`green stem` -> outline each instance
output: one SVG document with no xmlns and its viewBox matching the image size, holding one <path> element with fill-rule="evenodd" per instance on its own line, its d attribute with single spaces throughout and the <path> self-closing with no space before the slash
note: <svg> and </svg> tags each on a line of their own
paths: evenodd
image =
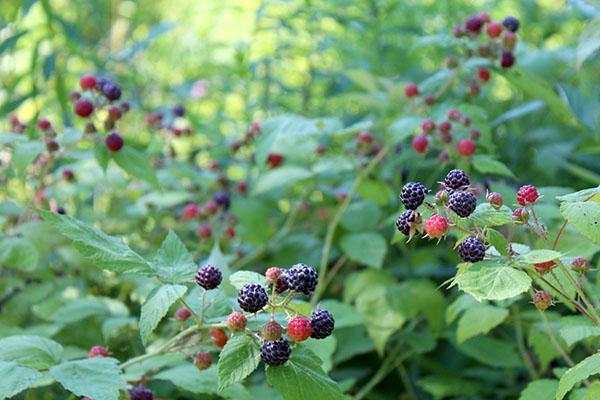
<svg viewBox="0 0 600 400">
<path fill-rule="evenodd" d="M 522 323 L 520 318 L 519 309 L 514 305 L 510 307 L 514 317 L 515 327 L 515 333 L 517 345 L 519 351 L 531 378 L 533 380 L 537 379 L 539 376 L 538 372 L 537 372 L 525 345 Z"/>
<path fill-rule="evenodd" d="M 600 326 L 600 317 L 597 312 L 595 308 L 588 299 L 584 292 L 579 286 L 577 282 L 573 277 L 570 272 L 567 268 L 562 262 L 563 261 L 558 260 L 557 263 L 559 267 L 575 289 L 577 293 L 586 306 L 593 317 L 593 321 L 596 325 Z"/>
</svg>

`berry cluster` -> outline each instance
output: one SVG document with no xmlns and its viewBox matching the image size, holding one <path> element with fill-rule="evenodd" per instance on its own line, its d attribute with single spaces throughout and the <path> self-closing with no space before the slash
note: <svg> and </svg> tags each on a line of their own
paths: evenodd
<svg viewBox="0 0 600 400">
<path fill-rule="evenodd" d="M 437 122 L 429 118 L 424 120 L 421 124 L 421 133 L 413 137 L 412 146 L 417 153 L 426 153 L 431 142 L 439 151 L 437 158 L 442 162 L 446 162 L 457 157 L 468 157 L 475 153 L 477 145 L 475 144 L 481 135 L 478 129 L 471 127 L 471 118 L 463 114 L 457 109 L 450 109 L 447 114 L 447 118 Z"/>
<path fill-rule="evenodd" d="M 181 214 L 183 219 L 188 221 L 199 220 L 202 222 L 196 227 L 197 233 L 201 240 L 205 241 L 214 237 L 222 237 L 230 241 L 236 236 L 235 227 L 238 223 L 238 219 L 236 215 L 228 212 L 231 204 L 230 194 L 225 191 L 219 191 L 214 194 L 212 199 L 201 205 L 194 203 L 189 203 L 183 207 Z M 244 192 L 247 188 L 243 185 L 241 185 Z M 219 236 L 213 233 L 218 230 Z M 244 181 L 238 182 L 238 191 L 240 184 Z"/>
<path fill-rule="evenodd" d="M 176 104 L 169 109 L 148 113 L 145 118 L 146 124 L 151 128 L 163 132 L 169 132 L 175 136 L 191 136 L 192 131 L 184 117 L 186 113 L 185 107 L 181 104 Z"/>
</svg>

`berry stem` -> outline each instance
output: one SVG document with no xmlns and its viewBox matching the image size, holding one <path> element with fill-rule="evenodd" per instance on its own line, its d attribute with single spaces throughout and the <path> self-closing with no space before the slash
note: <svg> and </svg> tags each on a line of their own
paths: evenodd
<svg viewBox="0 0 600 400">
<path fill-rule="evenodd" d="M 539 378 L 539 374 L 529 354 L 526 349 L 523 331 L 522 322 L 519 312 L 518 307 L 512 305 L 510 308 L 513 315 L 515 328 L 515 332 L 517 347 L 519 351 L 530 376 L 533 381 Z"/>
<path fill-rule="evenodd" d="M 568 354 L 563 348 L 560 343 L 557 339 L 549 322 L 548 318 L 544 312 L 538 309 L 538 311 L 544 323 L 544 326 L 552 343 L 555 348 L 561 355 L 565 361 L 569 366 L 569 367 L 573 367 L 575 364 Z"/>
<path fill-rule="evenodd" d="M 552 246 L 552 250 L 555 250 L 557 247 L 559 240 L 564 232 L 566 227 L 568 224 L 568 220 L 565 220 L 565 221 L 561 227 L 554 241 Z"/>
<path fill-rule="evenodd" d="M 576 281 L 570 273 L 567 267 L 559 260 L 557 260 L 557 264 L 562 271 L 567 277 L 570 282 L 577 292 L 577 293 L 588 309 L 593 317 L 593 321 L 596 325 L 600 326 L 600 317 L 597 312 L 595 308 L 588 299 L 584 292 L 579 286 Z"/>
<path fill-rule="evenodd" d="M 342 216 L 350 204 L 354 195 L 363 179 L 365 179 L 384 157 L 387 153 L 389 147 L 384 145 L 365 168 L 358 175 L 354 181 L 350 190 L 345 198 L 339 206 L 332 220 L 328 225 L 328 227 L 322 252 L 322 257 L 319 269 L 319 274 L 322 278 L 327 275 L 327 270 L 329 258 L 333 242 L 334 235 Z M 324 281 L 320 280 L 311 299 L 311 305 L 314 306 L 319 300 L 325 289 Z"/>
</svg>

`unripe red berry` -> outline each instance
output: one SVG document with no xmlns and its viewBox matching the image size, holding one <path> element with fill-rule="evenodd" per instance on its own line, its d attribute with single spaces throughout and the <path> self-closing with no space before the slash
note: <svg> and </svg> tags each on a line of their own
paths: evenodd
<svg viewBox="0 0 600 400">
<path fill-rule="evenodd" d="M 287 336 L 291 339 L 297 342 L 301 342 L 309 338 L 312 332 L 312 326 L 309 318 L 301 316 L 291 318 L 287 325 Z"/>
<path fill-rule="evenodd" d="M 548 272 L 556 266 L 556 262 L 554 261 L 546 261 L 548 262 L 536 263 L 534 264 L 535 270 L 540 274 L 544 274 Z"/>
<path fill-rule="evenodd" d="M 87 122 L 84 128 L 84 132 L 87 133 L 93 133 L 97 132 L 97 130 L 95 126 L 92 122 Z"/>
<path fill-rule="evenodd" d="M 46 147 L 48 151 L 49 152 L 51 153 L 59 150 L 60 146 L 59 147 L 59 143 L 54 140 L 51 139 L 46 141 Z"/>
<path fill-rule="evenodd" d="M 502 54 L 501 59 L 501 64 L 502 68 L 510 68 L 515 62 L 515 58 L 512 52 L 508 51 L 504 51 Z"/>
<path fill-rule="evenodd" d="M 174 315 L 175 320 L 182 322 L 186 321 L 187 320 L 191 317 L 192 313 L 191 312 L 188 308 L 184 307 L 177 309 Z"/>
<path fill-rule="evenodd" d="M 74 110 L 77 115 L 83 118 L 89 117 L 93 112 L 94 111 L 94 107 L 92 103 L 88 100 L 84 99 L 80 99 L 75 102 L 74 106 Z"/>
<path fill-rule="evenodd" d="M 218 210 L 219 207 L 217 203 L 213 200 L 209 200 L 203 206 L 201 211 L 203 212 L 201 213 L 207 216 L 211 216 L 215 214 Z"/>
<path fill-rule="evenodd" d="M 252 132 L 257 133 L 261 131 L 261 126 L 259 121 L 253 121 L 252 124 L 251 128 Z"/>
<path fill-rule="evenodd" d="M 11 114 L 9 117 L 9 121 L 12 126 L 20 125 L 20 121 L 16 114 Z"/>
<path fill-rule="evenodd" d="M 418 95 L 419 94 L 419 90 L 417 85 L 413 83 L 410 83 L 405 86 L 404 91 L 405 95 L 410 98 Z"/>
<path fill-rule="evenodd" d="M 108 113 L 108 118 L 113 121 L 117 121 L 118 120 L 122 117 L 123 113 L 123 112 L 120 107 L 113 106 L 109 108 Z"/>
<path fill-rule="evenodd" d="M 503 199 L 501 194 L 497 192 L 491 192 L 487 194 L 486 198 L 487 200 L 494 208 L 499 209 L 503 204 Z"/>
<path fill-rule="evenodd" d="M 483 22 L 479 16 L 470 16 L 467 20 L 465 24 L 465 29 L 470 32 L 473 33 L 477 34 L 480 32 L 483 25 Z"/>
<path fill-rule="evenodd" d="M 207 239 L 211 238 L 212 234 L 212 230 L 210 226 L 206 224 L 200 224 L 198 228 L 198 235 L 203 239 Z"/>
<path fill-rule="evenodd" d="M 476 145 L 474 141 L 469 139 L 463 139 L 458 143 L 457 148 L 458 153 L 463 156 L 468 156 L 472 155 L 475 151 L 476 149 Z"/>
<path fill-rule="evenodd" d="M 242 142 L 240 141 L 235 141 L 230 144 L 230 148 L 233 153 L 236 153 L 242 146 Z"/>
<path fill-rule="evenodd" d="M 122 101 L 120 107 L 123 113 L 127 113 L 130 109 L 130 105 L 129 101 L 125 100 L 126 101 Z"/>
<path fill-rule="evenodd" d="M 462 25 L 457 25 L 453 27 L 452 32 L 455 37 L 461 37 L 465 35 L 466 34 L 466 30 L 464 26 Z"/>
<path fill-rule="evenodd" d="M 481 89 L 479 85 L 475 83 L 471 83 L 468 90 L 470 95 L 473 96 L 475 96 L 479 94 Z"/>
<path fill-rule="evenodd" d="M 539 199 L 539 195 L 535 186 L 531 185 L 524 185 L 519 188 L 517 195 L 517 202 L 522 206 L 529 204 L 533 204 Z"/>
<path fill-rule="evenodd" d="M 458 121 L 460 119 L 461 115 L 460 111 L 456 109 L 452 109 L 450 110 L 449 110 L 447 115 L 450 120 Z"/>
<path fill-rule="evenodd" d="M 219 328 L 214 328 L 216 329 L 211 329 L 210 334 L 214 345 L 220 348 L 224 347 L 228 340 L 228 336 L 224 330 Z"/>
<path fill-rule="evenodd" d="M 117 134 L 119 133 L 113 131 L 113 132 L 108 135 L 105 140 L 105 143 L 107 147 L 110 151 L 115 152 L 120 151 L 124 144 L 124 141 L 120 134 Z"/>
<path fill-rule="evenodd" d="M 369 144 L 373 142 L 373 136 L 370 132 L 366 131 L 362 131 L 357 134 L 357 142 L 360 144 Z"/>
<path fill-rule="evenodd" d="M 69 169 L 64 169 L 62 173 L 64 178 L 69 182 L 73 181 L 74 177 L 74 175 L 73 171 Z"/>
<path fill-rule="evenodd" d="M 276 340 L 280 338 L 283 332 L 283 327 L 278 323 L 274 321 L 270 321 L 265 324 L 262 329 L 262 334 L 264 339 L 267 340 L 271 341 Z"/>
<path fill-rule="evenodd" d="M 45 131 L 50 129 L 52 126 L 50 122 L 50 121 L 45 118 L 40 118 L 37 122 L 37 126 L 41 129 Z"/>
<path fill-rule="evenodd" d="M 427 236 L 431 238 L 438 238 L 443 237 L 446 233 L 448 229 L 448 221 L 442 216 L 438 214 L 435 214 L 426 220 L 424 225 Z"/>
<path fill-rule="evenodd" d="M 434 128 L 435 130 L 435 122 L 431 119 L 427 119 L 422 122 L 421 127 L 423 131 L 424 132 L 426 133 L 431 132 Z"/>
<path fill-rule="evenodd" d="M 82 90 L 89 90 L 95 88 L 96 84 L 96 78 L 92 75 L 82 75 L 80 79 L 80 86 Z"/>
<path fill-rule="evenodd" d="M 185 206 L 183 210 L 183 218 L 186 219 L 192 219 L 198 216 L 200 211 L 198 205 L 194 204 L 195 203 L 190 203 Z"/>
<path fill-rule="evenodd" d="M 245 330 L 247 323 L 247 319 L 244 314 L 238 311 L 234 311 L 227 317 L 226 324 L 232 332 L 241 332 Z"/>
<path fill-rule="evenodd" d="M 516 47 L 517 37 L 515 33 L 508 31 L 504 33 L 503 40 L 503 45 L 506 50 L 512 50 Z"/>
<path fill-rule="evenodd" d="M 271 168 L 275 168 L 279 166 L 283 163 L 284 159 L 282 155 L 274 153 L 270 153 L 267 159 L 267 163 Z"/>
<path fill-rule="evenodd" d="M 146 115 L 145 119 L 147 124 L 152 126 L 154 125 L 158 125 L 162 121 L 163 115 L 161 112 L 154 112 Z"/>
<path fill-rule="evenodd" d="M 440 131 L 438 135 L 439 139 L 442 143 L 450 143 L 452 140 L 452 135 L 448 132 Z"/>
<path fill-rule="evenodd" d="M 442 121 L 438 126 L 439 131 L 446 133 L 448 133 L 451 131 L 452 127 L 452 123 L 450 121 L 444 120 L 446 121 Z"/>
<path fill-rule="evenodd" d="M 551 294 L 544 290 L 538 290 L 540 291 L 535 291 L 534 296 L 533 302 L 536 308 L 541 311 L 544 311 L 552 305 L 552 299 Z"/>
<path fill-rule="evenodd" d="M 478 68 L 477 71 L 478 76 L 481 81 L 484 82 L 488 82 L 490 78 L 490 73 L 489 69 L 485 68 Z"/>
<path fill-rule="evenodd" d="M 488 13 L 484 12 L 480 12 L 478 15 L 478 16 L 483 23 L 486 23 L 490 22 L 491 19 Z"/>
<path fill-rule="evenodd" d="M 478 140 L 480 137 L 480 131 L 477 129 L 474 128 L 469 130 L 469 135 L 472 140 Z"/>
<path fill-rule="evenodd" d="M 503 30 L 503 28 L 502 24 L 495 22 L 491 22 L 487 27 L 487 31 L 488 35 L 490 38 L 494 38 L 499 37 Z"/>
<path fill-rule="evenodd" d="M 528 221 L 529 219 L 529 213 L 526 209 L 522 208 L 517 208 L 513 211 L 512 216 L 514 220 L 519 223 L 524 223 Z"/>
<path fill-rule="evenodd" d="M 245 181 L 240 181 L 236 183 L 237 190 L 241 193 L 246 193 L 247 191 L 247 182 Z"/>
<path fill-rule="evenodd" d="M 576 272 L 581 274 L 585 274 L 589 271 L 590 267 L 590 263 L 589 262 L 586 258 L 582 257 L 576 257 L 571 263 L 572 269 Z"/>
<path fill-rule="evenodd" d="M 415 151 L 419 153 L 424 153 L 426 152 L 429 140 L 426 135 L 418 135 L 414 137 L 412 142 L 412 146 Z"/>
<path fill-rule="evenodd" d="M 449 154 L 445 151 L 441 151 L 438 155 L 437 157 L 438 161 L 443 162 L 449 161 L 448 160 L 449 158 Z"/>
<path fill-rule="evenodd" d="M 90 358 L 99 357 L 109 357 L 109 353 L 108 349 L 102 346 L 96 345 L 92 347 L 91 347 L 88 353 L 88 357 Z"/>
<path fill-rule="evenodd" d="M 225 234 L 227 238 L 231 240 L 232 239 L 234 238 L 236 233 L 234 228 L 230 226 L 228 226 L 225 230 Z"/>
<path fill-rule="evenodd" d="M 213 361 L 213 359 L 209 352 L 200 352 L 194 356 L 193 360 L 194 364 L 199 370 L 203 370 L 208 369 L 211 365 Z"/>
<path fill-rule="evenodd" d="M 323 144 L 320 143 L 317 145 L 316 152 L 319 155 L 324 155 L 327 151 L 327 147 Z"/>
<path fill-rule="evenodd" d="M 453 69 L 459 66 L 459 61 L 456 57 L 452 56 L 448 56 L 450 57 L 447 57 L 445 63 L 447 68 L 449 69 Z"/>
</svg>

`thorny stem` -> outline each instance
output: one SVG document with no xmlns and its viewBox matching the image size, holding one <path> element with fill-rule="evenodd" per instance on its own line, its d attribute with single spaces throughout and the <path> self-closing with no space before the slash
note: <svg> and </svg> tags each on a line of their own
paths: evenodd
<svg viewBox="0 0 600 400">
<path fill-rule="evenodd" d="M 328 227 L 322 252 L 322 256 L 318 274 L 323 277 L 326 276 L 329 258 L 333 242 L 334 234 L 342 216 L 351 203 L 353 196 L 356 192 L 360 184 L 380 162 L 387 153 L 389 147 L 385 146 L 379 151 L 369 163 L 364 170 L 360 172 L 354 181 L 351 188 L 346 197 L 339 206 L 332 220 L 328 225 Z M 311 305 L 315 305 L 319 300 L 325 289 L 325 285 L 322 280 L 318 284 L 311 300 Z"/>
</svg>

